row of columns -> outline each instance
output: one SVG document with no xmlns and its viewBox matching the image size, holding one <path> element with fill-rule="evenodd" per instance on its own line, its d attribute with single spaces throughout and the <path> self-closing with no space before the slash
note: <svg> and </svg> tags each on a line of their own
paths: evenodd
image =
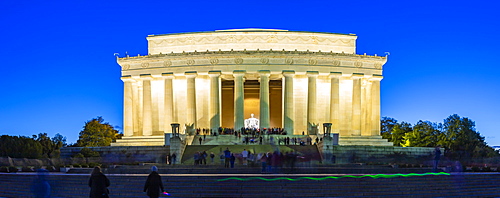
<svg viewBox="0 0 500 198">
<path fill-rule="evenodd" d="M 363 81 L 364 74 L 352 74 L 352 118 L 341 117 L 340 106 L 340 80 L 343 74 L 339 72 L 331 72 L 329 76 L 331 84 L 330 96 L 330 121 L 332 125 L 332 132 L 339 133 L 341 122 L 351 119 L 351 135 L 379 135 L 380 127 L 380 84 L 381 76 L 375 75 Z M 149 136 L 153 135 L 153 110 L 151 94 L 151 82 L 152 78 L 151 74 L 140 75 L 142 84 L 136 92 L 132 88 L 134 81 L 131 77 L 122 77 L 124 84 L 124 136 L 138 135 Z M 293 87 L 294 71 L 284 70 L 283 75 L 283 126 L 286 131 L 294 131 L 294 100 Z M 221 121 L 220 102 L 220 71 L 210 71 L 210 98 L 209 107 L 210 129 L 217 130 L 220 126 Z M 244 128 L 244 78 L 246 71 L 236 69 L 233 73 L 234 81 L 234 129 Z M 262 70 L 258 72 L 260 77 L 260 128 L 270 128 L 269 88 L 270 70 Z M 173 73 L 166 73 L 162 74 L 164 81 L 164 130 L 170 129 L 170 123 L 177 122 L 174 117 Z M 307 124 L 319 124 L 317 117 L 317 94 L 316 90 L 318 71 L 308 71 L 306 74 L 308 79 L 307 92 Z M 196 72 L 185 72 L 187 82 L 186 103 L 187 124 L 192 124 L 196 128 L 196 88 L 195 84 Z M 134 100 L 138 100 L 141 105 L 133 106 Z M 142 134 L 133 134 L 134 131 L 142 131 Z M 142 125 L 142 129 L 137 128 Z"/>
</svg>

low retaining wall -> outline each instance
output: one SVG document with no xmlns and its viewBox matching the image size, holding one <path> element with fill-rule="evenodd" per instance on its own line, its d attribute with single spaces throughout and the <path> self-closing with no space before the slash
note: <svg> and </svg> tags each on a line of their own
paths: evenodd
<svg viewBox="0 0 500 198">
<path fill-rule="evenodd" d="M 87 147 L 90 149 L 99 153 L 101 157 L 103 163 L 118 163 L 116 162 L 125 163 L 147 162 L 152 163 L 165 163 L 166 159 L 166 155 L 170 153 L 170 147 L 158 146 L 111 146 L 109 147 Z M 65 147 L 61 149 L 61 158 L 67 159 L 71 157 L 80 152 L 83 147 Z"/>
<path fill-rule="evenodd" d="M 320 148 L 323 155 L 324 162 L 329 163 L 352 163 L 361 162 L 365 163 L 370 162 L 376 163 L 377 162 L 383 163 L 387 161 L 393 163 L 400 161 L 408 163 L 413 159 L 415 160 L 420 159 L 419 162 L 420 163 L 424 160 L 431 160 L 434 153 L 435 148 L 429 147 L 404 147 L 382 146 L 333 146 L 321 149 L 321 146 Z M 444 153 L 444 148 L 441 152 Z"/>
</svg>

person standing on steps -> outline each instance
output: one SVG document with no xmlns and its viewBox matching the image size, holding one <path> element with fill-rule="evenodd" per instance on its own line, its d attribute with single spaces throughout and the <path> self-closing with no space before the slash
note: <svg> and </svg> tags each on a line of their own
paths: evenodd
<svg viewBox="0 0 500 198">
<path fill-rule="evenodd" d="M 203 140 L 202 137 L 199 137 L 199 142 L 201 146 Z"/>
<path fill-rule="evenodd" d="M 232 154 L 231 155 L 230 160 L 231 168 L 234 168 L 235 161 L 236 157 L 235 159 L 234 153 Z"/>
<path fill-rule="evenodd" d="M 211 160 L 211 164 L 214 164 L 214 159 L 215 155 L 212 151 L 210 155 Z"/>
<path fill-rule="evenodd" d="M 441 154 L 441 151 L 440 146 L 436 146 L 435 150 L 435 154 L 433 167 L 433 171 L 437 171 L 440 158 Z"/>
<path fill-rule="evenodd" d="M 171 160 L 172 160 L 171 164 L 173 165 L 176 164 L 176 155 L 174 152 L 171 156 Z"/>
<path fill-rule="evenodd" d="M 143 191 L 147 193 L 147 195 L 151 198 L 158 198 L 160 195 L 160 193 L 164 192 L 164 189 L 161 178 L 157 171 L 158 171 L 157 167 L 156 166 L 152 166 L 151 170 L 152 170 L 147 179 Z"/>
<path fill-rule="evenodd" d="M 229 151 L 228 146 L 224 152 L 225 160 L 225 168 L 229 168 L 229 164 L 231 156 L 231 152 Z"/>
<path fill-rule="evenodd" d="M 249 152 L 245 149 L 244 149 L 241 154 L 242 154 L 243 160 L 243 165 L 247 165 L 248 153 Z"/>
<path fill-rule="evenodd" d="M 88 182 L 88 185 L 91 189 L 90 194 L 90 198 L 109 198 L 109 191 L 107 187 L 111 186 L 110 185 L 110 182 L 108 178 L 101 172 L 101 168 L 99 166 L 95 166 L 91 174 L 91 176 Z"/>
</svg>

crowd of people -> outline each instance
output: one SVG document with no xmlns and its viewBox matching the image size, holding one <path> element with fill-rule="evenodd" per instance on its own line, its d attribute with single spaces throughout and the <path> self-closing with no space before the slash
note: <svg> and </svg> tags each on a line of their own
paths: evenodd
<svg viewBox="0 0 500 198">
<path fill-rule="evenodd" d="M 271 172 L 275 172 L 284 167 L 290 168 L 293 170 L 298 159 L 302 159 L 305 158 L 293 152 L 288 152 L 283 153 L 278 151 L 270 152 L 264 152 L 256 154 L 249 151 L 245 149 L 240 153 L 231 152 L 227 147 L 220 155 L 220 164 L 224 164 L 224 168 L 234 168 L 237 158 L 242 166 L 247 166 L 262 167 L 261 171 L 264 173 Z M 212 164 L 215 163 L 211 160 Z"/>
<path fill-rule="evenodd" d="M 254 136 L 267 135 L 287 135 L 287 131 L 283 128 L 262 128 L 264 129 L 246 128 L 243 127 L 239 130 L 235 130 L 234 128 L 220 127 L 216 130 L 218 131 L 213 131 L 212 129 L 204 128 L 197 128 L 196 131 L 196 135 L 210 135 L 214 136 L 221 135 L 250 135 Z"/>
</svg>

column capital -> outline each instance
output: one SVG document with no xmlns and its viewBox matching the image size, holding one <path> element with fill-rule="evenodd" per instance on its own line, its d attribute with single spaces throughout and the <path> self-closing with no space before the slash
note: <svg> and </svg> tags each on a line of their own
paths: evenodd
<svg viewBox="0 0 500 198">
<path fill-rule="evenodd" d="M 364 74 L 362 73 L 353 73 L 351 77 L 351 78 L 355 79 L 359 79 L 364 77 Z"/>
<path fill-rule="evenodd" d="M 258 73 L 262 76 L 270 76 L 270 70 L 259 70 Z"/>
<path fill-rule="evenodd" d="M 383 77 L 382 75 L 373 74 L 371 78 L 369 79 L 372 81 L 380 81 L 384 78 Z"/>
<path fill-rule="evenodd" d="M 122 76 L 121 79 L 123 82 L 134 82 L 135 81 L 132 77 L 131 75 L 125 75 L 127 76 Z"/>
<path fill-rule="evenodd" d="M 197 72 L 195 71 L 187 71 L 189 72 L 185 72 L 185 76 L 188 78 L 193 78 L 197 77 Z"/>
<path fill-rule="evenodd" d="M 173 73 L 171 72 L 167 73 L 163 73 L 160 75 L 164 78 L 169 79 L 173 79 L 175 77 Z"/>
<path fill-rule="evenodd" d="M 221 75 L 221 71 L 209 71 L 208 74 L 210 77 L 219 77 Z"/>
<path fill-rule="evenodd" d="M 293 70 L 283 70 L 282 72 L 283 76 L 289 77 L 293 77 L 294 74 L 295 76 L 295 71 Z"/>
<path fill-rule="evenodd" d="M 342 76 L 342 72 L 330 72 L 329 77 L 332 78 L 340 78 Z"/>
<path fill-rule="evenodd" d="M 244 76 L 246 73 L 246 71 L 244 70 L 234 70 L 233 73 L 234 76 Z"/>
<path fill-rule="evenodd" d="M 307 71 L 306 74 L 308 77 L 317 77 L 319 74 L 319 72 L 317 71 Z"/>
<path fill-rule="evenodd" d="M 149 80 L 154 78 L 152 76 L 151 74 L 140 74 L 140 78 L 143 79 Z"/>
</svg>

